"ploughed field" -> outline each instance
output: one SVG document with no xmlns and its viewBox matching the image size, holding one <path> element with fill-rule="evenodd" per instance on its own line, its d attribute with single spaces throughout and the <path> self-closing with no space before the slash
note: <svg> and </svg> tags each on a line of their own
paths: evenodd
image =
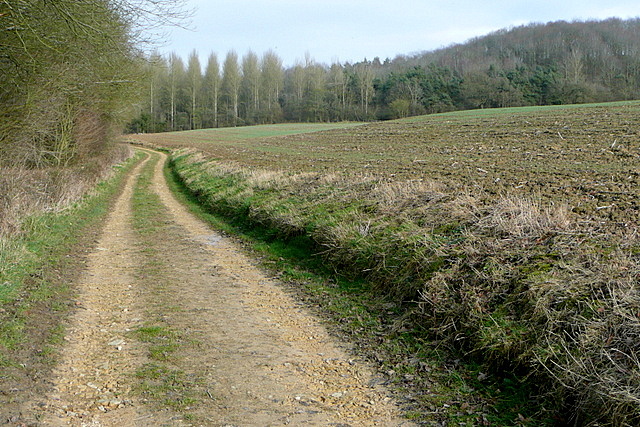
<svg viewBox="0 0 640 427">
<path fill-rule="evenodd" d="M 549 418 L 572 424 L 633 425 L 640 423 L 640 299 L 637 286 L 640 275 L 640 237 L 638 230 L 640 167 L 640 101 L 576 106 L 537 107 L 459 112 L 368 124 L 336 124 L 334 129 L 304 133 L 304 124 L 262 127 L 273 136 L 264 137 L 260 127 L 133 136 L 133 140 L 174 149 L 171 167 L 207 208 L 232 220 L 259 226 L 273 237 L 297 244 L 303 243 L 333 271 L 343 276 L 366 279 L 375 295 L 384 295 L 399 318 L 389 334 L 408 333 L 416 344 L 407 360 L 419 361 L 405 368 L 425 407 L 432 407 L 435 393 L 428 382 L 434 371 L 421 371 L 420 359 L 445 349 L 477 364 L 482 371 L 502 376 L 515 375 L 530 390 L 516 407 L 535 425 Z M 372 351 L 377 358 L 385 339 Z M 473 392 L 459 401 L 474 402 Z"/>
<path fill-rule="evenodd" d="M 425 116 L 390 122 L 375 123 L 326 131 L 263 138 L 257 127 L 236 128 L 232 135 L 228 129 L 204 130 L 151 135 L 136 135 L 136 139 L 147 140 L 169 148 L 192 147 L 216 159 L 236 162 L 243 166 L 304 172 L 338 173 L 350 175 L 369 175 L 389 181 L 426 180 L 435 181 L 447 187 L 447 192 L 470 192 L 490 198 L 508 193 L 567 203 L 576 213 L 584 212 L 621 225 L 637 219 L 640 176 L 640 102 L 577 106 L 481 110 Z M 315 125 L 308 125 L 308 131 L 316 131 Z"/>
</svg>

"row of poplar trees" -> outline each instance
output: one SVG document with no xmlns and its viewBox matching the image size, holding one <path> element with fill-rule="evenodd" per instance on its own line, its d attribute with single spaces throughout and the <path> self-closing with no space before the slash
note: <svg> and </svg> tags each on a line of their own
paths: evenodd
<svg viewBox="0 0 640 427">
<path fill-rule="evenodd" d="M 317 63 L 307 54 L 304 61 L 285 69 L 281 58 L 271 50 L 260 56 L 250 51 L 241 57 L 234 51 L 229 51 L 223 59 L 213 53 L 209 55 L 206 64 L 202 65 L 197 51 L 192 51 L 185 63 L 175 52 L 167 56 L 153 55 L 148 64 L 148 77 L 147 98 L 142 107 L 142 114 L 129 125 L 132 132 L 152 132 L 260 124 L 288 121 L 305 122 L 334 121 L 351 119 L 364 120 L 372 118 L 369 109 L 373 93 L 373 67 L 367 62 L 346 68 L 337 64 L 330 67 Z"/>
</svg>

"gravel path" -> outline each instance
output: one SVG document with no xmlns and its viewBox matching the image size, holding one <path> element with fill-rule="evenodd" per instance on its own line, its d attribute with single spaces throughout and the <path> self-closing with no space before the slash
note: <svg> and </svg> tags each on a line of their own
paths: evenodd
<svg viewBox="0 0 640 427">
<path fill-rule="evenodd" d="M 149 260 L 132 225 L 131 199 L 142 164 L 135 169 L 108 219 L 78 287 L 77 308 L 69 326 L 61 363 L 54 372 L 53 391 L 44 402 L 32 403 L 32 410 L 43 425 L 105 426 L 152 425 L 270 426 L 289 425 L 346 426 L 403 426 L 412 424 L 402 418 L 386 390 L 376 384 L 374 371 L 345 352 L 345 345 L 331 337 L 317 319 L 262 271 L 228 239 L 214 231 L 192 215 L 172 197 L 162 174 L 165 154 L 152 153 L 161 158 L 155 167 L 152 188 L 162 201 L 164 240 L 151 244 L 162 266 L 157 288 L 153 290 L 144 285 L 142 266 Z M 148 361 L 144 346 L 131 338 L 131 331 L 143 325 L 149 312 L 161 305 L 171 306 L 164 318 L 174 329 L 183 331 L 189 342 L 177 354 L 178 364 L 187 375 L 198 378 L 200 388 L 207 391 L 200 403 L 189 409 L 193 421 L 183 421 L 181 414 L 166 410 L 153 410 L 134 392 L 136 370 Z"/>
</svg>

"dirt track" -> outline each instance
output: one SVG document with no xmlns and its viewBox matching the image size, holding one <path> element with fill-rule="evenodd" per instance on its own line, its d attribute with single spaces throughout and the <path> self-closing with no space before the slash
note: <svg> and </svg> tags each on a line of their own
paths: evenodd
<svg viewBox="0 0 640 427">
<path fill-rule="evenodd" d="M 143 164 L 135 169 L 107 222 L 83 277 L 77 285 L 79 296 L 67 335 L 61 363 L 55 371 L 52 393 L 43 400 L 29 403 L 30 421 L 36 425 L 59 426 L 196 425 L 228 426 L 315 425 L 320 426 L 411 425 L 398 416 L 398 410 L 386 391 L 376 384 L 375 374 L 366 366 L 351 359 L 341 343 L 335 341 L 307 310 L 263 273 L 225 237 L 218 234 L 189 213 L 172 197 L 161 171 L 166 156 L 155 153 L 150 156 L 162 156 L 154 168 L 152 187 L 161 201 L 163 237 L 160 241 L 142 243 L 132 224 L 132 195 Z M 144 402 L 141 394 L 136 392 L 136 370 L 149 361 L 145 345 L 132 338 L 131 332 L 143 325 L 160 309 L 165 323 L 183 334 L 183 343 L 174 362 L 188 377 L 195 378 L 200 395 L 189 411 L 191 419 L 184 422 L 182 413 L 167 409 L 157 410 L 156 401 Z M 143 269 L 152 263 L 159 266 L 150 273 Z"/>
</svg>

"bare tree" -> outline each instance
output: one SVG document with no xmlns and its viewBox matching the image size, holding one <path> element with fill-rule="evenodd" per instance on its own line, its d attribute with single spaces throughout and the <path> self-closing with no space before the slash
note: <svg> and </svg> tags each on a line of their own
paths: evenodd
<svg viewBox="0 0 640 427">
<path fill-rule="evenodd" d="M 243 58 L 242 63 L 242 73 L 241 92 L 244 105 L 244 118 L 247 123 L 255 122 L 259 110 L 260 92 L 260 81 L 261 73 L 259 65 L 259 60 L 257 55 L 250 50 Z"/>
<path fill-rule="evenodd" d="M 577 84 L 581 83 L 583 79 L 583 69 L 584 71 L 583 57 L 582 53 L 579 48 L 572 48 L 570 52 L 565 61 L 564 67 L 565 73 L 565 77 L 570 83 Z"/>
<path fill-rule="evenodd" d="M 184 64 L 181 58 L 174 52 L 169 57 L 169 82 L 170 104 L 170 126 L 171 130 L 176 130 L 176 117 L 178 96 L 181 82 L 185 73 Z"/>
<path fill-rule="evenodd" d="M 239 93 L 241 78 L 240 68 L 238 62 L 238 54 L 233 50 L 227 53 L 223 66 L 222 87 L 222 91 L 228 106 L 228 112 L 231 116 L 231 122 L 233 126 L 237 126 L 239 111 Z"/>
<path fill-rule="evenodd" d="M 199 127 L 200 121 L 198 117 L 197 100 L 199 94 L 202 86 L 202 73 L 201 66 L 197 52 L 194 49 L 189 56 L 188 62 L 187 73 L 191 102 L 190 121 L 190 128 L 195 129 Z"/>
<path fill-rule="evenodd" d="M 205 72 L 204 81 L 205 99 L 208 100 L 210 108 L 211 108 L 213 117 L 212 124 L 214 127 L 218 127 L 218 106 L 220 87 L 220 70 L 217 55 L 212 52 L 209 56 Z"/>
<path fill-rule="evenodd" d="M 369 106 L 373 92 L 373 85 L 374 75 L 371 63 L 366 60 L 355 65 L 355 73 L 358 79 L 358 88 L 360 96 L 360 100 L 361 108 L 364 114 L 364 120 L 368 119 L 369 115 Z"/>
<path fill-rule="evenodd" d="M 338 63 L 333 63 L 329 71 L 328 83 L 330 91 L 333 91 L 335 99 L 336 99 L 338 108 L 336 109 L 337 117 L 341 120 L 345 119 L 348 80 L 345 74 L 345 69 Z"/>
<path fill-rule="evenodd" d="M 276 53 L 270 50 L 265 53 L 262 58 L 262 84 L 264 97 L 267 103 L 267 108 L 271 109 L 274 104 L 278 101 L 283 84 L 284 73 L 282 64 L 282 60 L 278 57 Z"/>
</svg>

